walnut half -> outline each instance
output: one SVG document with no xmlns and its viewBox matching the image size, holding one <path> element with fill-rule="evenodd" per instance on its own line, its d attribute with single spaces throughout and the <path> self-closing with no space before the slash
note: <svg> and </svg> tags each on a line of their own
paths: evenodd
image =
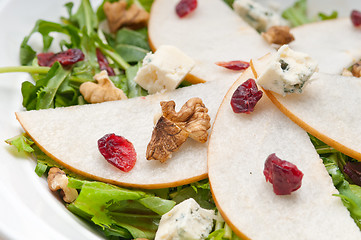
<svg viewBox="0 0 361 240">
<path fill-rule="evenodd" d="M 110 31 L 114 33 L 120 28 L 124 26 L 129 28 L 136 29 L 141 28 L 146 26 L 149 18 L 149 13 L 137 5 L 133 3 L 128 9 L 127 6 L 127 1 L 122 0 L 113 3 L 109 2 L 105 2 L 104 7 L 103 5 L 104 12 L 106 16 Z"/>
<path fill-rule="evenodd" d="M 47 179 L 49 188 L 52 191 L 62 190 L 63 198 L 64 201 L 68 203 L 75 201 L 78 196 L 78 193 L 76 189 L 68 187 L 68 179 L 64 171 L 56 167 L 52 167 L 49 171 Z"/>
<path fill-rule="evenodd" d="M 80 92 L 83 96 L 86 101 L 90 103 L 102 103 L 100 102 L 119 100 L 127 99 L 127 97 L 121 89 L 117 88 L 109 78 L 108 74 L 107 74 L 106 70 L 104 70 L 100 72 L 101 73 L 95 75 L 94 78 L 98 83 L 98 84 L 91 82 L 86 82 L 80 85 Z"/>
<path fill-rule="evenodd" d="M 153 131 L 151 139 L 147 147 L 146 158 L 149 160 L 157 160 L 164 162 L 171 157 L 172 153 L 178 150 L 183 143 L 187 140 L 188 136 L 197 141 L 203 143 L 207 142 L 208 134 L 207 130 L 211 127 L 210 120 L 207 109 L 200 98 L 191 98 L 183 105 L 179 112 L 175 111 L 175 101 L 164 101 L 160 103 L 163 114 L 158 121 Z"/>
<path fill-rule="evenodd" d="M 293 35 L 290 32 L 290 27 L 286 26 L 273 26 L 266 31 L 268 32 L 262 33 L 262 35 L 267 42 L 271 44 L 277 44 L 282 45 L 287 44 L 291 42 L 295 39 Z"/>
</svg>

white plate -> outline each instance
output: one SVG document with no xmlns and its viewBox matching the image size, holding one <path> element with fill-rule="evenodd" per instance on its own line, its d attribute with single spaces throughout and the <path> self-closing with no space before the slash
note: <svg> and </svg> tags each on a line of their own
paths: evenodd
<svg viewBox="0 0 361 240">
<path fill-rule="evenodd" d="M 67 210 L 57 196 L 51 193 L 44 178 L 40 178 L 34 173 L 35 164 L 34 160 L 21 156 L 3 141 L 21 133 L 21 128 L 15 118 L 14 112 L 22 110 L 20 86 L 23 81 L 31 79 L 27 74 L 0 74 L 0 184 L 0 239 L 102 239 L 102 237 L 84 222 Z M 66 11 L 63 5 L 69 1 L 59 0 L 0 0 L 0 66 L 18 66 L 19 47 L 23 37 L 29 33 L 38 18 L 54 21 L 58 21 L 60 15 L 67 16 Z M 328 14 L 334 7 L 340 11 L 341 15 L 348 15 L 354 4 L 360 5 L 360 0 L 330 0 L 318 1 L 311 2 L 311 12 L 316 12 L 320 9 Z M 289 5 L 291 0 L 275 1 L 283 8 Z M 322 10 L 321 6 L 327 2 L 328 7 Z M 342 5 L 342 9 L 337 8 Z"/>
</svg>

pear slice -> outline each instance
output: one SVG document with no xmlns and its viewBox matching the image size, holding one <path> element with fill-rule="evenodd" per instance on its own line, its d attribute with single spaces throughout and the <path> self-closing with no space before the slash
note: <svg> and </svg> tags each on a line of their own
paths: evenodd
<svg viewBox="0 0 361 240">
<path fill-rule="evenodd" d="M 227 223 L 237 235 L 243 239 L 279 239 L 361 239 L 361 233 L 347 210 L 343 205 L 341 199 L 332 195 L 338 193 L 333 183 L 308 137 L 307 133 L 281 113 L 265 95 L 261 98 L 252 114 L 236 114 L 231 110 L 230 99 L 235 89 L 246 80 L 254 77 L 249 68 L 234 84 L 226 95 L 218 111 L 213 127 L 209 142 L 208 153 L 208 172 L 212 193 L 217 206 L 223 217 Z M 280 196 L 275 194 L 270 183 L 266 182 L 263 172 L 265 160 L 271 153 L 275 153 L 280 158 L 296 165 L 304 174 L 301 188 L 289 195 Z M 336 227 L 330 227 L 330 222 L 341 224 Z"/>
<path fill-rule="evenodd" d="M 295 38 L 295 40 L 288 45 L 294 50 L 304 52 L 308 54 L 319 63 L 320 72 L 332 74 L 341 74 L 343 69 L 349 67 L 353 64 L 361 59 L 361 29 L 354 27 L 349 17 L 340 19 L 330 20 L 308 24 L 295 28 L 291 31 Z"/>
<path fill-rule="evenodd" d="M 198 7 L 191 13 L 183 18 L 179 18 L 174 10 L 179 0 L 156 0 L 152 5 L 148 27 L 149 40 L 151 47 L 154 51 L 162 45 L 172 45 L 178 48 L 196 61 L 196 65 L 187 77 L 188 81 L 195 83 L 227 78 L 233 78 L 235 81 L 240 74 L 240 71 L 232 71 L 216 65 L 216 62 L 229 61 L 236 60 L 249 61 L 254 58 L 258 58 L 269 52 L 274 51 L 258 33 L 238 16 L 235 12 L 221 0 L 198 0 Z"/>
<path fill-rule="evenodd" d="M 164 163 L 146 160 L 146 149 L 151 138 L 154 125 L 154 118 L 161 113 L 160 101 L 175 100 L 177 110 L 188 100 L 193 97 L 200 97 L 207 108 L 212 123 L 222 99 L 233 81 L 229 80 L 218 81 L 190 86 L 173 91 L 126 100 L 62 108 L 44 110 L 21 112 L 16 113 L 17 118 L 24 129 L 45 153 L 59 163 L 74 172 L 93 179 L 118 185 L 151 189 L 176 186 L 190 183 L 207 177 L 207 161 L 206 157 L 208 142 L 203 144 L 191 139 L 187 140 L 173 156 Z M 106 161 L 98 150 L 97 141 L 107 133 L 114 133 L 124 137 L 134 144 L 137 155 L 137 162 L 131 171 L 126 173 L 121 171 Z"/>
<path fill-rule="evenodd" d="M 264 91 L 267 95 L 276 106 L 287 116 L 301 127 L 311 134 L 337 150 L 360 161 L 361 161 L 361 130 L 360 126 L 361 118 L 359 114 L 361 111 L 361 106 L 357 103 L 361 102 L 361 79 L 353 77 L 348 77 L 315 72 L 301 94 L 291 94 L 283 96 L 270 91 Z M 254 62 L 254 68 L 258 75 L 262 72 L 268 60 Z"/>
</svg>

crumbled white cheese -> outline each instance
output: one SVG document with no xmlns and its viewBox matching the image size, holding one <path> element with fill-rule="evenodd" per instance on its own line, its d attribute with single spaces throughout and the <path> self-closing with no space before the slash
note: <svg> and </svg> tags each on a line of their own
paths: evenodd
<svg viewBox="0 0 361 240">
<path fill-rule="evenodd" d="M 149 94 L 170 90 L 174 90 L 181 83 L 184 78 L 191 70 L 195 64 L 194 60 L 189 57 L 175 47 L 166 45 L 160 47 L 155 53 L 148 53 L 143 60 L 143 65 L 139 70 L 134 80 L 135 82 L 148 91 Z"/>
<path fill-rule="evenodd" d="M 296 93 L 301 93 L 303 88 L 312 75 L 317 69 L 318 64 L 311 57 L 304 53 L 294 51 L 290 49 L 288 45 L 283 45 L 278 51 L 271 59 L 266 67 L 257 80 L 257 83 L 263 87 L 264 89 L 273 91 L 284 96 L 289 93 L 298 92 Z"/>
<path fill-rule="evenodd" d="M 237 0 L 233 2 L 233 7 L 236 13 L 241 16 L 244 20 L 258 31 L 261 32 L 267 31 L 270 27 L 275 26 L 287 26 L 288 22 L 284 19 L 277 13 L 271 9 L 269 9 L 256 2 L 252 0 Z"/>
<path fill-rule="evenodd" d="M 213 225 L 213 221 L 216 217 L 214 210 L 209 210 L 201 208 L 197 202 L 192 198 L 190 198 L 177 205 L 170 211 L 162 216 L 160 222 L 155 238 L 155 240 L 199 240 L 204 239 L 208 236 L 212 229 Z"/>
</svg>

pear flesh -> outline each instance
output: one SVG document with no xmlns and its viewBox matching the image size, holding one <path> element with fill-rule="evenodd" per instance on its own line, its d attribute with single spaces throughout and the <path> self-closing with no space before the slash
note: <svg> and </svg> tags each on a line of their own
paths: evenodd
<svg viewBox="0 0 361 240">
<path fill-rule="evenodd" d="M 361 239 L 361 233 L 348 211 L 343 205 L 341 199 L 332 195 L 338 193 L 333 184 L 331 179 L 305 131 L 290 120 L 279 111 L 266 96 L 260 100 L 251 114 L 235 114 L 230 107 L 230 100 L 234 91 L 238 86 L 249 78 L 254 77 L 249 68 L 230 89 L 219 108 L 210 138 L 208 150 L 208 173 L 213 196 L 219 210 L 227 223 L 237 235 L 243 239 L 288 239 Z M 274 152 L 277 156 L 296 165 L 304 174 L 301 188 L 289 195 L 280 196 L 275 194 L 271 184 L 264 179 L 263 171 L 266 158 Z M 336 222 L 341 225 L 337 227 L 330 227 L 329 222 Z"/>
<path fill-rule="evenodd" d="M 173 45 L 195 60 L 196 65 L 187 77 L 187 80 L 194 83 L 229 78 L 236 80 L 240 73 L 239 71 L 233 71 L 216 65 L 217 62 L 226 62 L 236 60 L 240 60 L 248 62 L 254 58 L 258 58 L 269 52 L 275 51 L 257 32 L 243 20 L 228 6 L 222 0 L 198 0 L 198 7 L 191 13 L 183 18 L 179 18 L 175 12 L 175 8 L 179 0 L 156 0 L 152 6 L 148 28 L 149 39 L 151 46 L 154 51 L 163 45 Z"/>
</svg>

